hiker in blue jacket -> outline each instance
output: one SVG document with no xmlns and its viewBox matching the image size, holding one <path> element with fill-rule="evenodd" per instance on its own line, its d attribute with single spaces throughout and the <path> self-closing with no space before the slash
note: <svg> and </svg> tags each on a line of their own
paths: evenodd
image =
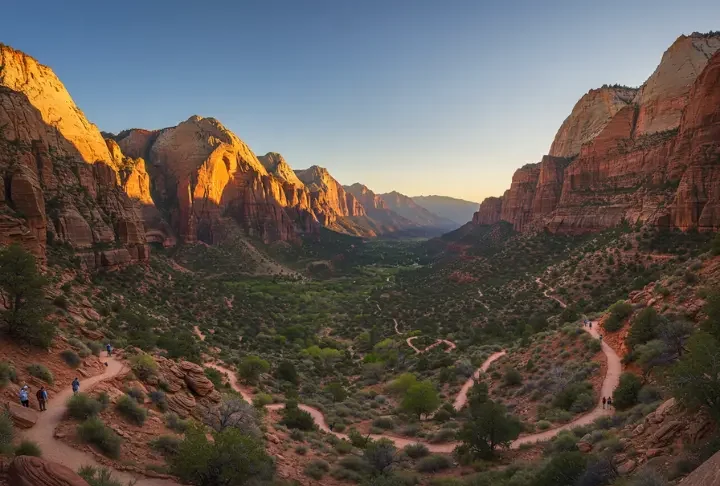
<svg viewBox="0 0 720 486">
<path fill-rule="evenodd" d="M 26 384 L 25 386 L 23 386 L 19 393 L 19 396 L 22 407 L 29 408 L 29 388 Z"/>
<path fill-rule="evenodd" d="M 72 389 L 74 394 L 77 394 L 80 386 L 80 383 L 77 377 L 76 377 L 72 383 Z"/>
</svg>

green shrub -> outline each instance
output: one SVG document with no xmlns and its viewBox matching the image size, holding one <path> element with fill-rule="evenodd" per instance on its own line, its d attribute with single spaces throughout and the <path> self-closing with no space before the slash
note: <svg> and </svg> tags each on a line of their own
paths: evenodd
<svg viewBox="0 0 720 486">
<path fill-rule="evenodd" d="M 395 425 L 393 420 L 389 417 L 379 417 L 372 421 L 373 426 L 386 430 L 390 430 L 394 429 Z"/>
<path fill-rule="evenodd" d="M 316 480 L 320 480 L 330 469 L 329 464 L 325 461 L 321 459 L 313 459 L 306 465 L 303 471 L 305 475 L 310 477 Z"/>
<path fill-rule="evenodd" d="M 141 389 L 137 387 L 134 387 L 127 390 L 126 389 L 126 394 L 132 398 L 138 402 L 136 403 L 143 404 L 145 401 L 145 393 Z"/>
<path fill-rule="evenodd" d="M 131 367 L 136 376 L 141 380 L 146 380 L 156 374 L 158 365 L 157 364 L 152 356 L 145 353 L 138 354 L 130 359 Z"/>
<path fill-rule="evenodd" d="M 59 295 L 53 299 L 53 304 L 63 309 L 67 309 L 68 307 L 68 301 L 67 297 L 63 294 Z"/>
<path fill-rule="evenodd" d="M 157 390 L 150 392 L 149 396 L 152 403 L 156 405 L 157 408 L 161 411 L 167 410 L 167 403 L 166 396 L 164 392 L 160 390 Z"/>
<path fill-rule="evenodd" d="M 274 461 L 266 452 L 264 443 L 256 437 L 246 434 L 234 427 L 229 427 L 213 434 L 212 440 L 209 440 L 204 429 L 199 427 L 190 427 L 186 433 L 176 454 L 168 458 L 172 473 L 186 483 L 203 486 L 218 485 L 262 484 L 272 479 L 274 472 Z"/>
<path fill-rule="evenodd" d="M 150 446 L 164 456 L 171 456 L 177 454 L 180 446 L 181 440 L 174 436 L 167 435 L 163 435 L 158 437 L 150 442 Z"/>
<path fill-rule="evenodd" d="M 419 472 L 428 473 L 432 473 L 447 469 L 452 466 L 452 460 L 448 456 L 435 454 L 419 459 L 416 467 Z"/>
<path fill-rule="evenodd" d="M 4 410 L 0 409 L 0 454 L 7 452 L 11 448 L 14 435 L 14 427 L 12 419 L 8 412 Z"/>
<path fill-rule="evenodd" d="M 550 429 L 550 428 L 552 424 L 546 420 L 541 420 L 537 422 L 536 426 L 538 429 L 542 431 Z"/>
<path fill-rule="evenodd" d="M 85 343 L 80 340 L 76 338 L 72 338 L 68 340 L 68 344 L 74 348 L 78 353 L 81 358 L 85 358 L 91 355 L 92 353 L 89 347 Z"/>
<path fill-rule="evenodd" d="M 188 428 L 189 422 L 180 418 L 175 412 L 169 412 L 164 415 L 165 425 L 172 430 L 179 433 L 184 433 Z"/>
<path fill-rule="evenodd" d="M 92 486 L 132 486 L 132 482 L 126 485 L 120 481 L 113 478 L 111 472 L 108 468 L 87 465 L 81 467 L 78 471 L 78 475 L 79 475 Z"/>
<path fill-rule="evenodd" d="M 311 415 L 306 411 L 299 409 L 298 405 L 296 401 L 289 400 L 286 405 L 283 411 L 283 416 L 280 422 L 283 425 L 289 428 L 304 430 L 312 430 L 316 427 L 314 421 Z"/>
<path fill-rule="evenodd" d="M 503 381 L 506 386 L 517 386 L 522 384 L 522 376 L 519 371 L 513 368 L 508 368 L 505 372 L 503 377 Z"/>
<path fill-rule="evenodd" d="M 12 364 L 7 362 L 0 362 L 0 387 L 6 386 L 10 381 L 15 382 L 17 378 L 16 370 Z"/>
<path fill-rule="evenodd" d="M 30 364 L 26 369 L 29 374 L 34 377 L 38 378 L 51 385 L 54 383 L 54 378 L 52 374 L 46 366 L 39 364 Z"/>
<path fill-rule="evenodd" d="M 353 447 L 351 443 L 349 441 L 345 440 L 340 440 L 335 443 L 334 447 L 336 451 L 340 454 L 347 454 L 351 452 L 352 452 Z"/>
<path fill-rule="evenodd" d="M 36 442 L 29 440 L 22 440 L 19 445 L 15 447 L 15 451 L 14 452 L 16 456 L 29 456 L 40 457 L 42 456 L 42 452 L 39 446 Z"/>
<path fill-rule="evenodd" d="M 416 443 L 414 444 L 410 444 L 404 447 L 404 452 L 412 459 L 419 459 L 425 457 L 429 454 L 429 449 L 424 444 L 420 443 Z"/>
<path fill-rule="evenodd" d="M 78 420 L 85 420 L 96 415 L 103 409 L 103 405 L 98 401 L 84 393 L 77 393 L 70 397 L 67 403 L 68 412 L 71 417 Z"/>
<path fill-rule="evenodd" d="M 93 355 L 98 356 L 100 356 L 103 350 L 104 350 L 104 346 L 100 342 L 94 341 L 86 341 L 86 345 Z"/>
<path fill-rule="evenodd" d="M 67 349 L 69 350 L 63 350 L 60 355 L 67 365 L 73 368 L 77 368 L 82 362 L 82 360 L 78 354 L 75 351 Z"/>
<path fill-rule="evenodd" d="M 621 375 L 618 387 L 615 390 L 613 394 L 613 406 L 619 410 L 624 410 L 630 408 L 636 404 L 638 400 L 638 396 L 639 392 L 642 387 L 642 382 L 637 376 L 628 372 L 626 372 Z"/>
<path fill-rule="evenodd" d="M 353 455 L 348 456 L 344 457 L 338 461 L 338 464 L 345 469 L 346 469 L 360 473 L 366 472 L 369 468 L 367 462 L 360 457 Z"/>
<path fill-rule="evenodd" d="M 273 398 L 270 394 L 264 393 L 257 393 L 253 398 L 253 405 L 257 408 L 262 408 L 269 404 L 273 403 Z"/>
<path fill-rule="evenodd" d="M 127 395 L 124 395 L 117 401 L 116 406 L 117 411 L 129 421 L 137 425 L 143 425 L 147 416 L 147 411 L 137 403 L 138 402 Z"/>
<path fill-rule="evenodd" d="M 77 431 L 79 436 L 83 441 L 91 444 L 97 447 L 102 453 L 111 458 L 118 458 L 120 451 L 121 439 L 113 430 L 108 427 L 97 417 L 91 417 L 77 427 Z"/>
</svg>

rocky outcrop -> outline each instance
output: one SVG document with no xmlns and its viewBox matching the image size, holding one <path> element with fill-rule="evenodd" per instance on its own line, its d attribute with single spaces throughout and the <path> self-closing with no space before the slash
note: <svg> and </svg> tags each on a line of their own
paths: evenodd
<svg viewBox="0 0 720 486">
<path fill-rule="evenodd" d="M 270 152 L 262 156 L 257 157 L 267 171 L 283 181 L 297 187 L 301 188 L 305 186 L 300 180 L 281 154 L 274 152 Z"/>
<path fill-rule="evenodd" d="M 616 86 L 618 87 L 606 87 L 591 90 L 580 99 L 574 107 L 569 117 L 564 121 L 556 135 L 549 152 L 549 156 L 560 157 L 569 157 L 579 154 L 581 147 L 595 138 L 606 126 L 619 110 L 627 106 L 637 94 L 638 89 Z"/>
<path fill-rule="evenodd" d="M 343 186 L 346 191 L 357 199 L 364 209 L 367 215 L 373 222 L 378 234 L 389 233 L 418 229 L 418 225 L 398 214 L 389 208 L 381 196 L 376 194 L 366 186 L 360 183 L 356 183 L 350 186 Z"/>
<path fill-rule="evenodd" d="M 90 486 L 85 480 L 72 470 L 60 464 L 48 461 L 39 457 L 27 456 L 17 456 L 12 462 L 8 470 L 8 476 L 10 483 L 14 486 Z"/>
<path fill-rule="evenodd" d="M 477 225 L 491 225 L 501 221 L 502 215 L 502 211 L 503 197 L 489 197 L 484 199 L 480 205 L 479 210 L 473 215 L 473 223 Z"/>
<path fill-rule="evenodd" d="M 685 478 L 681 481 L 682 486 L 720 486 L 720 452 L 716 452 L 711 458 L 707 460 Z"/>
<path fill-rule="evenodd" d="M 133 201 L 121 188 L 117 154 L 113 155 L 95 126 L 86 120 L 52 70 L 26 55 L 6 46 L 0 46 L 0 125 L 0 174 L 4 181 L 3 190 L 0 194 L 0 243 L 19 243 L 39 257 L 44 259 L 47 242 L 64 242 L 79 249 L 115 242 L 123 246 L 133 255 L 147 255 L 141 218 Z"/>
<path fill-rule="evenodd" d="M 569 159 L 549 156 L 544 156 L 540 164 L 540 170 L 533 200 L 532 210 L 534 217 L 539 217 L 552 212 L 556 208 L 561 196 L 564 179 L 564 171 L 570 161 Z"/>
<path fill-rule="evenodd" d="M 527 164 L 516 171 L 513 175 L 510 189 L 503 196 L 503 201 L 501 215 L 502 220 L 512 223 L 515 231 L 522 231 L 528 223 L 532 220 L 533 214 L 533 205 L 540 172 L 540 163 L 534 164 Z"/>
<path fill-rule="evenodd" d="M 14 402 L 8 402 L 6 405 L 6 409 L 12 419 L 15 426 L 24 429 L 33 427 L 36 423 L 38 419 L 38 412 L 32 409 L 24 407 Z"/>
<path fill-rule="evenodd" d="M 621 105 L 598 110 L 596 116 L 582 116 L 583 109 L 579 109 L 567 120 L 553 145 L 554 153 L 571 153 L 578 140 L 587 138 L 579 133 L 594 134 L 592 140 L 580 143 L 579 153 L 571 158 L 544 157 L 540 164 L 525 166 L 514 174 L 511 186 L 500 201 L 487 199 L 473 219 L 474 224 L 491 224 L 497 220 L 497 207 L 501 206 L 500 219 L 511 223 L 517 231 L 544 229 L 554 232 L 577 233 L 601 230 L 622 223 L 650 223 L 659 226 L 708 231 L 720 228 L 720 172 L 717 165 L 720 160 L 720 52 L 706 58 L 720 47 L 720 36 L 694 34 L 689 37 L 681 37 L 665 55 L 660 67 L 643 86 L 632 103 L 619 108 L 609 121 L 598 121 Z M 585 131 L 573 128 L 583 125 L 594 127 Z M 577 106 L 591 106 L 590 99 L 586 99 Z"/>
<path fill-rule="evenodd" d="M 184 372 L 184 380 L 185 382 L 192 392 L 200 396 L 205 396 L 214 391 L 214 384 L 205 376 L 203 368 L 200 366 L 190 362 L 184 361 L 178 364 L 182 372 Z"/>
<path fill-rule="evenodd" d="M 690 36 L 680 36 L 664 54 L 658 67 L 643 85 L 633 101 L 639 108 L 636 130 L 636 136 L 671 130 L 677 128 L 694 82 L 704 69 L 710 59 L 720 48 L 720 36 L 694 34 Z"/>
</svg>

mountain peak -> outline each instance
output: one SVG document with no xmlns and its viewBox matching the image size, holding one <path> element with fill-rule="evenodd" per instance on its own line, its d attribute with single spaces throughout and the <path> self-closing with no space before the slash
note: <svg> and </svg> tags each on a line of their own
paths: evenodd
<svg viewBox="0 0 720 486">
<path fill-rule="evenodd" d="M 268 171 L 270 173 L 282 180 L 298 187 L 304 187 L 304 185 L 281 154 L 274 152 L 268 152 L 263 156 L 259 156 L 258 159 Z"/>
</svg>

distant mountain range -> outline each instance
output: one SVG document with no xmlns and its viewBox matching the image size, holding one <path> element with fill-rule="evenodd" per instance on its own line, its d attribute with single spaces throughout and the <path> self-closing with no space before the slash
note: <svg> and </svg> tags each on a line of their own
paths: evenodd
<svg viewBox="0 0 720 486">
<path fill-rule="evenodd" d="M 411 198 L 415 203 L 442 218 L 456 223 L 456 227 L 464 224 L 473 219 L 473 215 L 478 209 L 479 203 L 445 196 L 433 195 L 427 196 L 415 196 Z"/>
</svg>

